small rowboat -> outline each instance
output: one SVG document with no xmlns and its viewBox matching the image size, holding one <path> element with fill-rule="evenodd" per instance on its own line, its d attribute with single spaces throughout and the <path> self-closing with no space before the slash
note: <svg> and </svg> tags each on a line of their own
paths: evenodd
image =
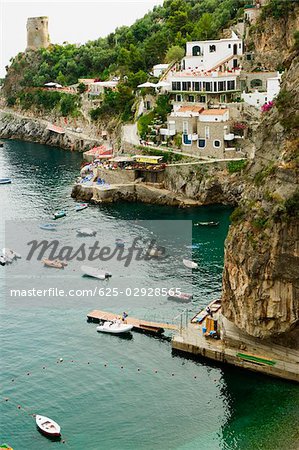
<svg viewBox="0 0 299 450">
<path fill-rule="evenodd" d="M 198 268 L 198 264 L 190 260 L 184 259 L 183 258 L 183 263 L 185 266 L 186 267 L 190 269 L 194 269 Z"/>
<path fill-rule="evenodd" d="M 112 275 L 110 272 L 102 270 L 100 270 L 96 268 L 88 266 L 81 266 L 81 270 L 83 271 L 84 275 L 102 280 L 104 280 L 112 276 Z"/>
<path fill-rule="evenodd" d="M 4 449 L 9 450 L 13 450 L 13 449 L 10 445 L 3 443 L 5 444 L 0 444 L 0 450 Z"/>
<path fill-rule="evenodd" d="M 114 334 L 120 334 L 127 333 L 131 331 L 133 327 L 133 325 L 127 324 L 122 323 L 119 319 L 114 321 L 107 321 L 100 325 L 96 327 L 97 332 L 100 332 Z"/>
<path fill-rule="evenodd" d="M 66 216 L 66 212 L 64 210 L 60 210 L 62 211 L 55 212 L 53 216 L 53 220 L 55 220 Z"/>
<path fill-rule="evenodd" d="M 182 293 L 184 292 L 178 293 L 172 290 L 169 290 L 168 293 L 168 299 L 171 300 L 178 301 L 182 303 L 186 303 L 190 302 L 193 298 L 193 295 L 188 293 Z"/>
<path fill-rule="evenodd" d="M 124 248 L 125 244 L 123 240 L 119 238 L 118 237 L 115 241 L 115 243 L 116 247 L 123 248 Z"/>
<path fill-rule="evenodd" d="M 12 179 L 8 178 L 0 178 L 0 184 L 8 184 L 12 183 Z"/>
<path fill-rule="evenodd" d="M 41 224 L 40 227 L 41 229 L 51 231 L 56 231 L 56 224 Z"/>
<path fill-rule="evenodd" d="M 68 265 L 65 261 L 62 261 L 57 259 L 53 260 L 47 259 L 43 259 L 42 262 L 44 265 L 44 266 L 52 268 L 63 269 Z"/>
<path fill-rule="evenodd" d="M 89 206 L 88 205 L 87 203 L 80 203 L 82 204 L 77 204 L 75 207 L 75 209 L 77 212 L 85 209 Z"/>
<path fill-rule="evenodd" d="M 98 233 L 97 232 L 91 229 L 87 228 L 77 229 L 77 233 L 79 236 L 88 237 L 94 236 Z"/>
<path fill-rule="evenodd" d="M 212 226 L 217 227 L 219 224 L 219 222 L 216 222 L 210 221 L 208 222 L 199 222 L 194 224 L 194 226 Z"/>
<path fill-rule="evenodd" d="M 61 433 L 60 434 L 61 429 L 59 425 L 56 422 L 49 418 L 44 416 L 36 415 L 36 425 L 40 432 L 47 436 L 52 437 L 60 437 Z"/>
</svg>

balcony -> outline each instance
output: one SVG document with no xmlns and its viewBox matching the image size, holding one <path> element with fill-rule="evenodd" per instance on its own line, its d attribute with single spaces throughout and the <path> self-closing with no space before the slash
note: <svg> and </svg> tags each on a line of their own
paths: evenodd
<svg viewBox="0 0 299 450">
<path fill-rule="evenodd" d="M 176 130 L 175 129 L 161 128 L 160 129 L 160 134 L 163 136 L 174 136 L 176 134 Z"/>
<path fill-rule="evenodd" d="M 230 141 L 234 140 L 235 136 L 234 133 L 229 133 L 224 135 L 224 140 L 226 141 Z"/>
</svg>

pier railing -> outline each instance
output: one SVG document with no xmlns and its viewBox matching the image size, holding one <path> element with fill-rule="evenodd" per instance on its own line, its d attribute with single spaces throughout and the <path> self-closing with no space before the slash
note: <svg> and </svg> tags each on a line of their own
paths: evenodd
<svg viewBox="0 0 299 450">
<path fill-rule="evenodd" d="M 185 309 L 179 314 L 173 318 L 173 323 L 176 324 L 177 324 L 180 335 L 182 334 L 184 328 L 185 330 L 188 326 L 189 320 L 189 313 L 188 309 Z"/>
</svg>

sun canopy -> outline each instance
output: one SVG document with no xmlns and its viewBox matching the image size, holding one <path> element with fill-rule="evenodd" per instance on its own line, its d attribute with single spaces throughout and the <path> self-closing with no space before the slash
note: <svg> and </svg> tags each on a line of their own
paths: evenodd
<svg viewBox="0 0 299 450">
<path fill-rule="evenodd" d="M 147 87 L 157 87 L 157 85 L 153 83 L 147 82 L 144 83 L 139 85 L 138 84 L 138 88 Z"/>
<path fill-rule="evenodd" d="M 59 84 L 54 82 L 47 82 L 49 83 L 45 83 L 44 86 L 49 87 L 55 87 L 60 88 L 63 86 Z"/>
<path fill-rule="evenodd" d="M 169 87 L 171 86 L 170 83 L 169 83 L 162 81 L 160 82 L 158 82 L 156 86 L 157 87 Z"/>
</svg>

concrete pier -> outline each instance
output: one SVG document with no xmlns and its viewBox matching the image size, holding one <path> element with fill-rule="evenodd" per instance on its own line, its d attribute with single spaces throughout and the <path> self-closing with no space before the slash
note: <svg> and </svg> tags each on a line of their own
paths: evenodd
<svg viewBox="0 0 299 450">
<path fill-rule="evenodd" d="M 223 316 L 219 317 L 221 324 L 221 339 L 217 340 L 203 335 L 201 325 L 190 323 L 186 328 L 182 328 L 179 333 L 174 336 L 172 340 L 172 348 L 190 354 L 203 356 L 212 360 L 233 365 L 239 367 L 268 375 L 299 382 L 299 351 L 292 349 L 283 347 L 272 343 L 264 342 L 243 333 Z"/>
</svg>

